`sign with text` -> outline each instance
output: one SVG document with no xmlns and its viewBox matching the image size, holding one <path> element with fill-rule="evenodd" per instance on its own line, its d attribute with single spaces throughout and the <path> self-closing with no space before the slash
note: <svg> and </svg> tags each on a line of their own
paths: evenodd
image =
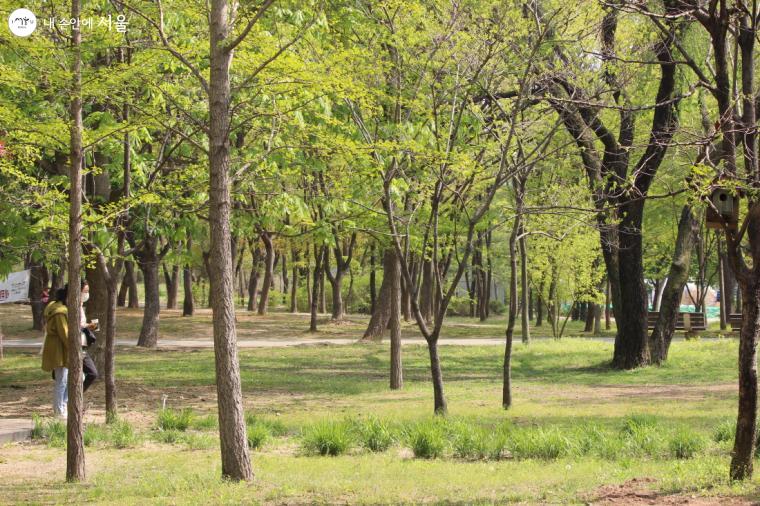
<svg viewBox="0 0 760 506">
<path fill-rule="evenodd" d="M 0 304 L 9 303 L 28 300 L 28 296 L 30 280 L 30 271 L 27 270 L 19 272 L 11 273 L 4 279 L 0 278 Z"/>
</svg>

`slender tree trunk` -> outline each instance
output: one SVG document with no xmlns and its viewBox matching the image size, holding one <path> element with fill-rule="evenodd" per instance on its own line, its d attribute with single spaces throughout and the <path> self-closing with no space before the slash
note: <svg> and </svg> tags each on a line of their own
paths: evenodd
<svg viewBox="0 0 760 506">
<path fill-rule="evenodd" d="M 325 277 L 325 270 L 326 258 L 322 263 L 320 271 L 321 274 L 318 280 L 318 286 L 319 290 L 318 295 L 319 313 L 324 314 L 326 311 L 327 302 L 326 304 Z M 324 254 L 327 255 L 326 251 Z"/>
<path fill-rule="evenodd" d="M 119 296 L 120 306 L 123 307 L 125 300 L 123 299 L 128 299 L 127 307 L 132 308 L 139 308 L 139 300 L 137 286 L 137 279 L 134 267 L 134 262 L 130 261 L 125 261 L 125 271 Z M 122 299 L 122 291 L 124 295 Z"/>
<path fill-rule="evenodd" d="M 371 246 L 370 267 L 370 271 L 369 286 L 371 307 L 370 308 L 370 313 L 374 316 L 376 305 L 376 282 L 375 261 L 376 263 L 375 254 L 375 243 L 373 242 Z"/>
<path fill-rule="evenodd" d="M 211 0 L 210 9 L 209 144 L 209 172 L 210 177 L 209 200 L 210 252 L 211 259 L 209 276 L 211 284 L 215 362 L 220 437 L 222 461 L 222 475 L 233 480 L 252 480 L 253 473 L 249 456 L 242 398 L 236 331 L 230 223 L 230 147 L 229 134 L 231 121 L 230 68 L 233 53 L 227 46 L 229 37 L 233 32 L 229 23 L 230 15 L 234 18 L 234 5 L 231 14 L 229 0 Z"/>
<path fill-rule="evenodd" d="M 521 314 L 522 318 L 521 325 L 522 342 L 526 344 L 530 343 L 530 321 L 529 310 L 530 302 L 529 298 L 528 265 L 527 267 L 528 260 L 526 239 L 523 235 L 518 241 L 520 258 L 521 282 L 521 291 L 522 303 Z M 521 225 L 521 233 L 523 232 Z"/>
<path fill-rule="evenodd" d="M 445 397 L 440 360 L 438 353 L 438 336 L 434 335 L 427 341 L 431 367 L 431 373 L 434 390 L 434 413 L 444 415 L 447 413 L 447 403 Z"/>
<path fill-rule="evenodd" d="M 254 311 L 256 307 L 256 298 L 260 273 L 260 262 L 261 258 L 260 249 L 252 247 L 252 268 L 249 279 L 248 286 L 248 300 L 247 311 Z"/>
<path fill-rule="evenodd" d="M 659 316 L 650 338 L 650 350 L 652 363 L 659 364 L 667 360 L 669 348 L 677 321 L 683 289 L 688 279 L 694 242 L 699 232 L 699 222 L 690 205 L 685 205 L 682 210 L 681 216 L 679 221 L 677 238 L 672 261 L 663 293 Z"/>
<path fill-rule="evenodd" d="M 272 240 L 268 232 L 261 233 L 261 238 L 265 248 L 265 267 L 264 276 L 258 307 L 258 315 L 267 315 L 269 297 L 272 286 L 274 269 L 275 255 Z"/>
<path fill-rule="evenodd" d="M 610 301 L 611 291 L 611 286 L 608 277 L 605 284 L 605 306 L 604 310 L 605 322 L 605 327 L 606 331 L 611 329 L 611 310 L 610 306 L 611 300 Z"/>
<path fill-rule="evenodd" d="M 144 299 L 144 311 L 142 325 L 137 345 L 141 347 L 145 347 L 152 348 L 157 346 L 158 338 L 160 311 L 159 284 L 159 256 L 156 254 L 155 247 L 156 238 L 146 239 L 145 250 L 138 255 L 138 265 L 143 275 L 145 292 Z"/>
<path fill-rule="evenodd" d="M 506 338 L 503 368 L 503 380 L 502 405 L 504 409 L 510 408 L 512 404 L 511 387 L 511 359 L 514 329 L 517 315 L 517 295 L 518 291 L 517 270 L 518 255 L 517 238 L 521 226 L 519 214 L 515 219 L 509 241 L 510 268 L 509 289 L 508 321 L 505 334 Z"/>
<path fill-rule="evenodd" d="M 47 282 L 47 269 L 38 261 L 33 261 L 29 267 L 30 271 L 30 280 L 28 296 L 30 301 L 31 307 L 33 325 L 32 326 L 33 330 L 43 331 L 44 326 L 44 317 L 43 315 L 45 304 L 41 299 L 43 290 L 46 286 Z"/>
<path fill-rule="evenodd" d="M 588 333 L 592 332 L 594 328 L 595 308 L 596 304 L 588 302 L 590 303 L 586 303 L 585 319 L 584 332 Z"/>
<path fill-rule="evenodd" d="M 375 308 L 367 328 L 362 338 L 362 341 L 370 341 L 381 342 L 386 329 L 388 328 L 392 313 L 391 300 L 395 286 L 400 287 L 400 280 L 397 284 L 394 278 L 394 271 L 385 271 L 385 265 L 392 265 L 392 260 L 388 257 L 396 258 L 395 251 L 390 247 L 385 250 L 383 260 L 384 272 L 379 294 Z"/>
<path fill-rule="evenodd" d="M 395 254 L 385 256 L 384 272 L 390 274 L 392 285 L 390 292 L 390 317 L 389 321 L 390 335 L 390 388 L 394 390 L 402 388 L 403 384 L 402 359 L 401 346 L 401 327 L 400 323 L 401 301 L 401 279 L 400 264 L 398 259 Z"/>
<path fill-rule="evenodd" d="M 342 285 L 343 275 L 339 270 L 330 281 L 332 292 L 332 312 L 331 319 L 334 321 L 341 321 L 344 317 L 344 305 L 341 290 L 342 292 Z"/>
<path fill-rule="evenodd" d="M 728 317 L 729 313 L 726 311 L 727 305 L 726 301 L 731 299 L 727 297 L 726 286 L 726 274 L 725 257 L 719 236 L 716 232 L 716 238 L 718 254 L 718 265 L 719 283 L 720 299 L 719 303 L 720 315 L 720 330 L 726 330 L 728 322 Z"/>
<path fill-rule="evenodd" d="M 71 32 L 72 60 L 72 80 L 70 112 L 70 190 L 68 271 L 69 287 L 67 299 L 68 317 L 68 377 L 67 456 L 66 480 L 71 483 L 85 480 L 85 460 L 83 440 L 83 413 L 82 368 L 80 334 L 80 284 L 82 219 L 81 212 L 82 197 L 83 131 L 82 108 L 81 67 L 81 31 L 73 28 Z M 71 0 L 71 19 L 79 19 L 81 9 L 80 0 Z"/>
<path fill-rule="evenodd" d="M 191 266 L 188 264 L 183 267 L 183 287 L 184 291 L 183 308 L 183 316 L 192 316 L 194 313 L 194 303 L 192 289 L 192 271 Z"/>
<path fill-rule="evenodd" d="M 431 324 L 433 320 L 434 316 L 435 278 L 434 280 L 433 262 L 429 259 L 425 259 L 422 264 L 422 282 L 420 290 L 420 310 L 427 324 Z"/>
<path fill-rule="evenodd" d="M 290 299 L 290 313 L 298 313 L 298 303 L 297 299 L 298 291 L 298 277 L 299 271 L 298 264 L 300 257 L 299 251 L 294 248 L 292 250 L 292 277 Z"/>
<path fill-rule="evenodd" d="M 320 280 L 322 277 L 322 270 L 325 262 L 326 250 L 325 246 L 318 246 L 314 245 L 314 251 L 315 265 L 313 271 L 312 294 L 310 308 L 310 332 L 316 332 L 317 330 L 318 309 L 319 297 Z"/>
<path fill-rule="evenodd" d="M 165 263 L 163 266 L 163 270 L 167 291 L 167 309 L 177 309 L 179 282 L 179 266 L 177 265 L 172 266 L 171 274 L 167 269 Z"/>
</svg>

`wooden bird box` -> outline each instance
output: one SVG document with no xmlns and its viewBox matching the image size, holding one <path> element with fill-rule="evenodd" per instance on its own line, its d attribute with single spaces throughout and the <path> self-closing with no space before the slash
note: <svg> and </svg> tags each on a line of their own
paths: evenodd
<svg viewBox="0 0 760 506">
<path fill-rule="evenodd" d="M 706 227 L 712 229 L 723 229 L 724 227 L 731 230 L 735 230 L 738 228 L 739 206 L 739 198 L 726 189 L 722 188 L 717 188 L 712 193 L 710 197 L 710 205 L 708 205 L 706 215 Z"/>
</svg>

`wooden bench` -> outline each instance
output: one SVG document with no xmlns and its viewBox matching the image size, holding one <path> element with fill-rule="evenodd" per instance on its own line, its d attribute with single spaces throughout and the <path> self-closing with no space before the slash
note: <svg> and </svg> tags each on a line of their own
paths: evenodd
<svg viewBox="0 0 760 506">
<path fill-rule="evenodd" d="M 680 312 L 678 314 L 675 329 L 677 331 L 684 331 L 687 337 L 693 337 L 697 336 L 699 331 L 703 331 L 707 329 L 707 322 L 704 313 Z M 647 318 L 647 328 L 650 329 L 654 328 L 659 318 L 660 313 L 655 311 L 649 311 Z"/>
<path fill-rule="evenodd" d="M 742 323 L 743 317 L 741 313 L 734 313 L 730 314 L 729 313 L 728 322 L 730 324 L 732 332 L 740 332 L 742 327 Z"/>
</svg>

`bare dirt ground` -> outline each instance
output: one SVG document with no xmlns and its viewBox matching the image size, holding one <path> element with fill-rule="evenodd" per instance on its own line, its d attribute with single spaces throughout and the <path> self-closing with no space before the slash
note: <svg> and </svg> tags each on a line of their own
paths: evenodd
<svg viewBox="0 0 760 506">
<path fill-rule="evenodd" d="M 663 495 L 653 491 L 650 486 L 657 482 L 654 478 L 636 478 L 617 485 L 607 485 L 597 488 L 589 499 L 591 505 L 659 505 L 722 506 L 756 505 L 760 503 L 745 498 L 732 496 L 700 497 L 680 494 L 672 495 Z"/>
</svg>

